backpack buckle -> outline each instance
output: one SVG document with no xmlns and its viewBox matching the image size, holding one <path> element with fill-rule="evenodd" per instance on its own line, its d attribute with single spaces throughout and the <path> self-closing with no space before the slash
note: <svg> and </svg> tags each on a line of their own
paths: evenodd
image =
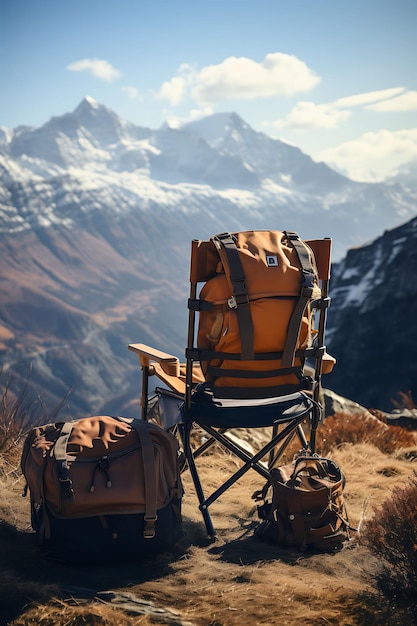
<svg viewBox="0 0 417 626">
<path fill-rule="evenodd" d="M 157 519 L 157 515 L 153 516 L 146 516 L 145 514 L 144 519 L 145 523 L 145 527 L 143 533 L 144 539 L 151 539 L 155 537 L 155 523 Z"/>
<path fill-rule="evenodd" d="M 72 498 L 73 496 L 72 482 L 69 475 L 69 469 L 66 460 L 62 460 L 58 468 L 58 480 L 60 487 L 61 492 L 65 498 Z"/>
<path fill-rule="evenodd" d="M 249 297 L 247 293 L 239 293 L 230 297 L 227 301 L 228 306 L 232 309 L 236 309 L 241 305 L 245 304 L 249 304 Z"/>
</svg>

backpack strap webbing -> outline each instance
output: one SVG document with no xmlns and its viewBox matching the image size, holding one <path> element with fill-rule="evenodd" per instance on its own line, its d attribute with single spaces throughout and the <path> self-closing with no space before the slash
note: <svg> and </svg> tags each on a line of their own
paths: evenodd
<svg viewBox="0 0 417 626">
<path fill-rule="evenodd" d="M 157 485 L 154 453 L 152 440 L 148 429 L 149 423 L 143 420 L 132 419 L 127 421 L 135 430 L 138 435 L 141 444 L 144 470 L 145 496 L 145 514 L 144 518 L 145 524 L 143 533 L 144 539 L 152 539 L 155 535 L 155 523 L 157 519 Z"/>
<path fill-rule="evenodd" d="M 306 244 L 302 241 L 297 233 L 293 231 L 284 231 L 285 236 L 296 252 L 301 268 L 302 275 L 300 296 L 295 306 L 289 322 L 287 333 L 287 338 L 282 360 L 282 367 L 293 367 L 295 354 L 299 339 L 302 318 L 306 307 L 312 297 L 314 289 L 315 272 L 312 263 L 310 254 Z"/>
<path fill-rule="evenodd" d="M 62 461 L 67 459 L 67 445 L 72 431 L 75 423 L 75 421 L 69 421 L 63 423 L 60 433 L 59 437 L 55 443 L 53 451 L 54 456 L 57 461 Z"/>
<path fill-rule="evenodd" d="M 61 493 L 64 497 L 69 498 L 73 497 L 72 484 L 69 473 L 69 467 L 68 463 L 69 457 L 67 453 L 67 445 L 75 423 L 75 421 L 69 421 L 63 423 L 60 434 L 53 448 L 53 454 L 57 462 L 58 472 L 58 477 Z"/>
<path fill-rule="evenodd" d="M 241 360 L 253 360 L 254 356 L 254 334 L 252 318 L 250 313 L 249 298 L 245 282 L 245 277 L 240 257 L 235 240 L 230 233 L 221 233 L 211 238 L 217 249 L 224 268 L 225 274 L 231 288 L 233 296 L 229 300 L 229 304 L 230 308 L 236 309 L 239 327 L 241 347 Z"/>
</svg>

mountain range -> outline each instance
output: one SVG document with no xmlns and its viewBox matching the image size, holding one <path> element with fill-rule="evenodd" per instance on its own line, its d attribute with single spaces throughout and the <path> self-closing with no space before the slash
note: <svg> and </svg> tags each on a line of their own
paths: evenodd
<svg viewBox="0 0 417 626">
<path fill-rule="evenodd" d="M 0 128 L 0 294 L 0 361 L 4 375 L 11 376 L 17 387 L 31 369 L 31 383 L 49 405 L 59 402 L 71 388 L 67 409 L 74 413 L 137 411 L 139 394 L 139 365 L 127 350 L 128 342 L 143 341 L 184 358 L 188 265 L 191 239 L 206 239 L 217 232 L 267 228 L 297 230 L 303 238 L 332 237 L 336 267 L 352 247 L 368 244 L 387 230 L 403 225 L 416 215 L 417 184 L 411 172 L 384 183 L 357 183 L 313 160 L 297 148 L 255 131 L 235 113 L 217 114 L 175 129 L 166 124 L 157 130 L 139 127 L 124 120 L 87 96 L 72 113 L 53 118 L 41 127 Z"/>
</svg>

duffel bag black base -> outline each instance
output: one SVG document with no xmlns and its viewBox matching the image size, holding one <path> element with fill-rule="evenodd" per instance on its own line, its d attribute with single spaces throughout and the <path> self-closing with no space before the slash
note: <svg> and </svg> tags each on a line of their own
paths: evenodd
<svg viewBox="0 0 417 626">
<path fill-rule="evenodd" d="M 181 537 L 181 524 L 179 518 L 178 509 L 172 502 L 158 511 L 158 515 L 155 525 L 155 534 L 153 538 L 144 538 L 144 513 L 121 514 L 79 518 L 59 518 L 48 512 L 49 531 L 41 543 L 41 547 L 47 557 L 69 564 L 90 564 L 131 560 L 149 557 L 155 554 L 170 550 Z"/>
</svg>

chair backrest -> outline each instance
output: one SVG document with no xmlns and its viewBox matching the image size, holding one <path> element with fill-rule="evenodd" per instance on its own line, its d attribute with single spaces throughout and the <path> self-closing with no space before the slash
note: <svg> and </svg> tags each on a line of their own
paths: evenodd
<svg viewBox="0 0 417 626">
<path fill-rule="evenodd" d="M 216 397 L 251 398 L 274 397 L 305 389 L 314 389 L 320 378 L 323 353 L 326 309 L 329 303 L 328 286 L 330 275 L 331 239 L 323 239 L 303 242 L 296 233 L 284 231 L 248 231 L 241 233 L 224 233 L 213 237 L 208 241 L 193 240 L 191 249 L 189 319 L 187 350 L 187 395 L 191 393 L 193 363 L 199 361 L 207 382 L 212 385 Z M 315 359 L 315 378 L 305 374 L 306 359 Z M 202 282 L 201 292 L 196 293 Z"/>
</svg>

